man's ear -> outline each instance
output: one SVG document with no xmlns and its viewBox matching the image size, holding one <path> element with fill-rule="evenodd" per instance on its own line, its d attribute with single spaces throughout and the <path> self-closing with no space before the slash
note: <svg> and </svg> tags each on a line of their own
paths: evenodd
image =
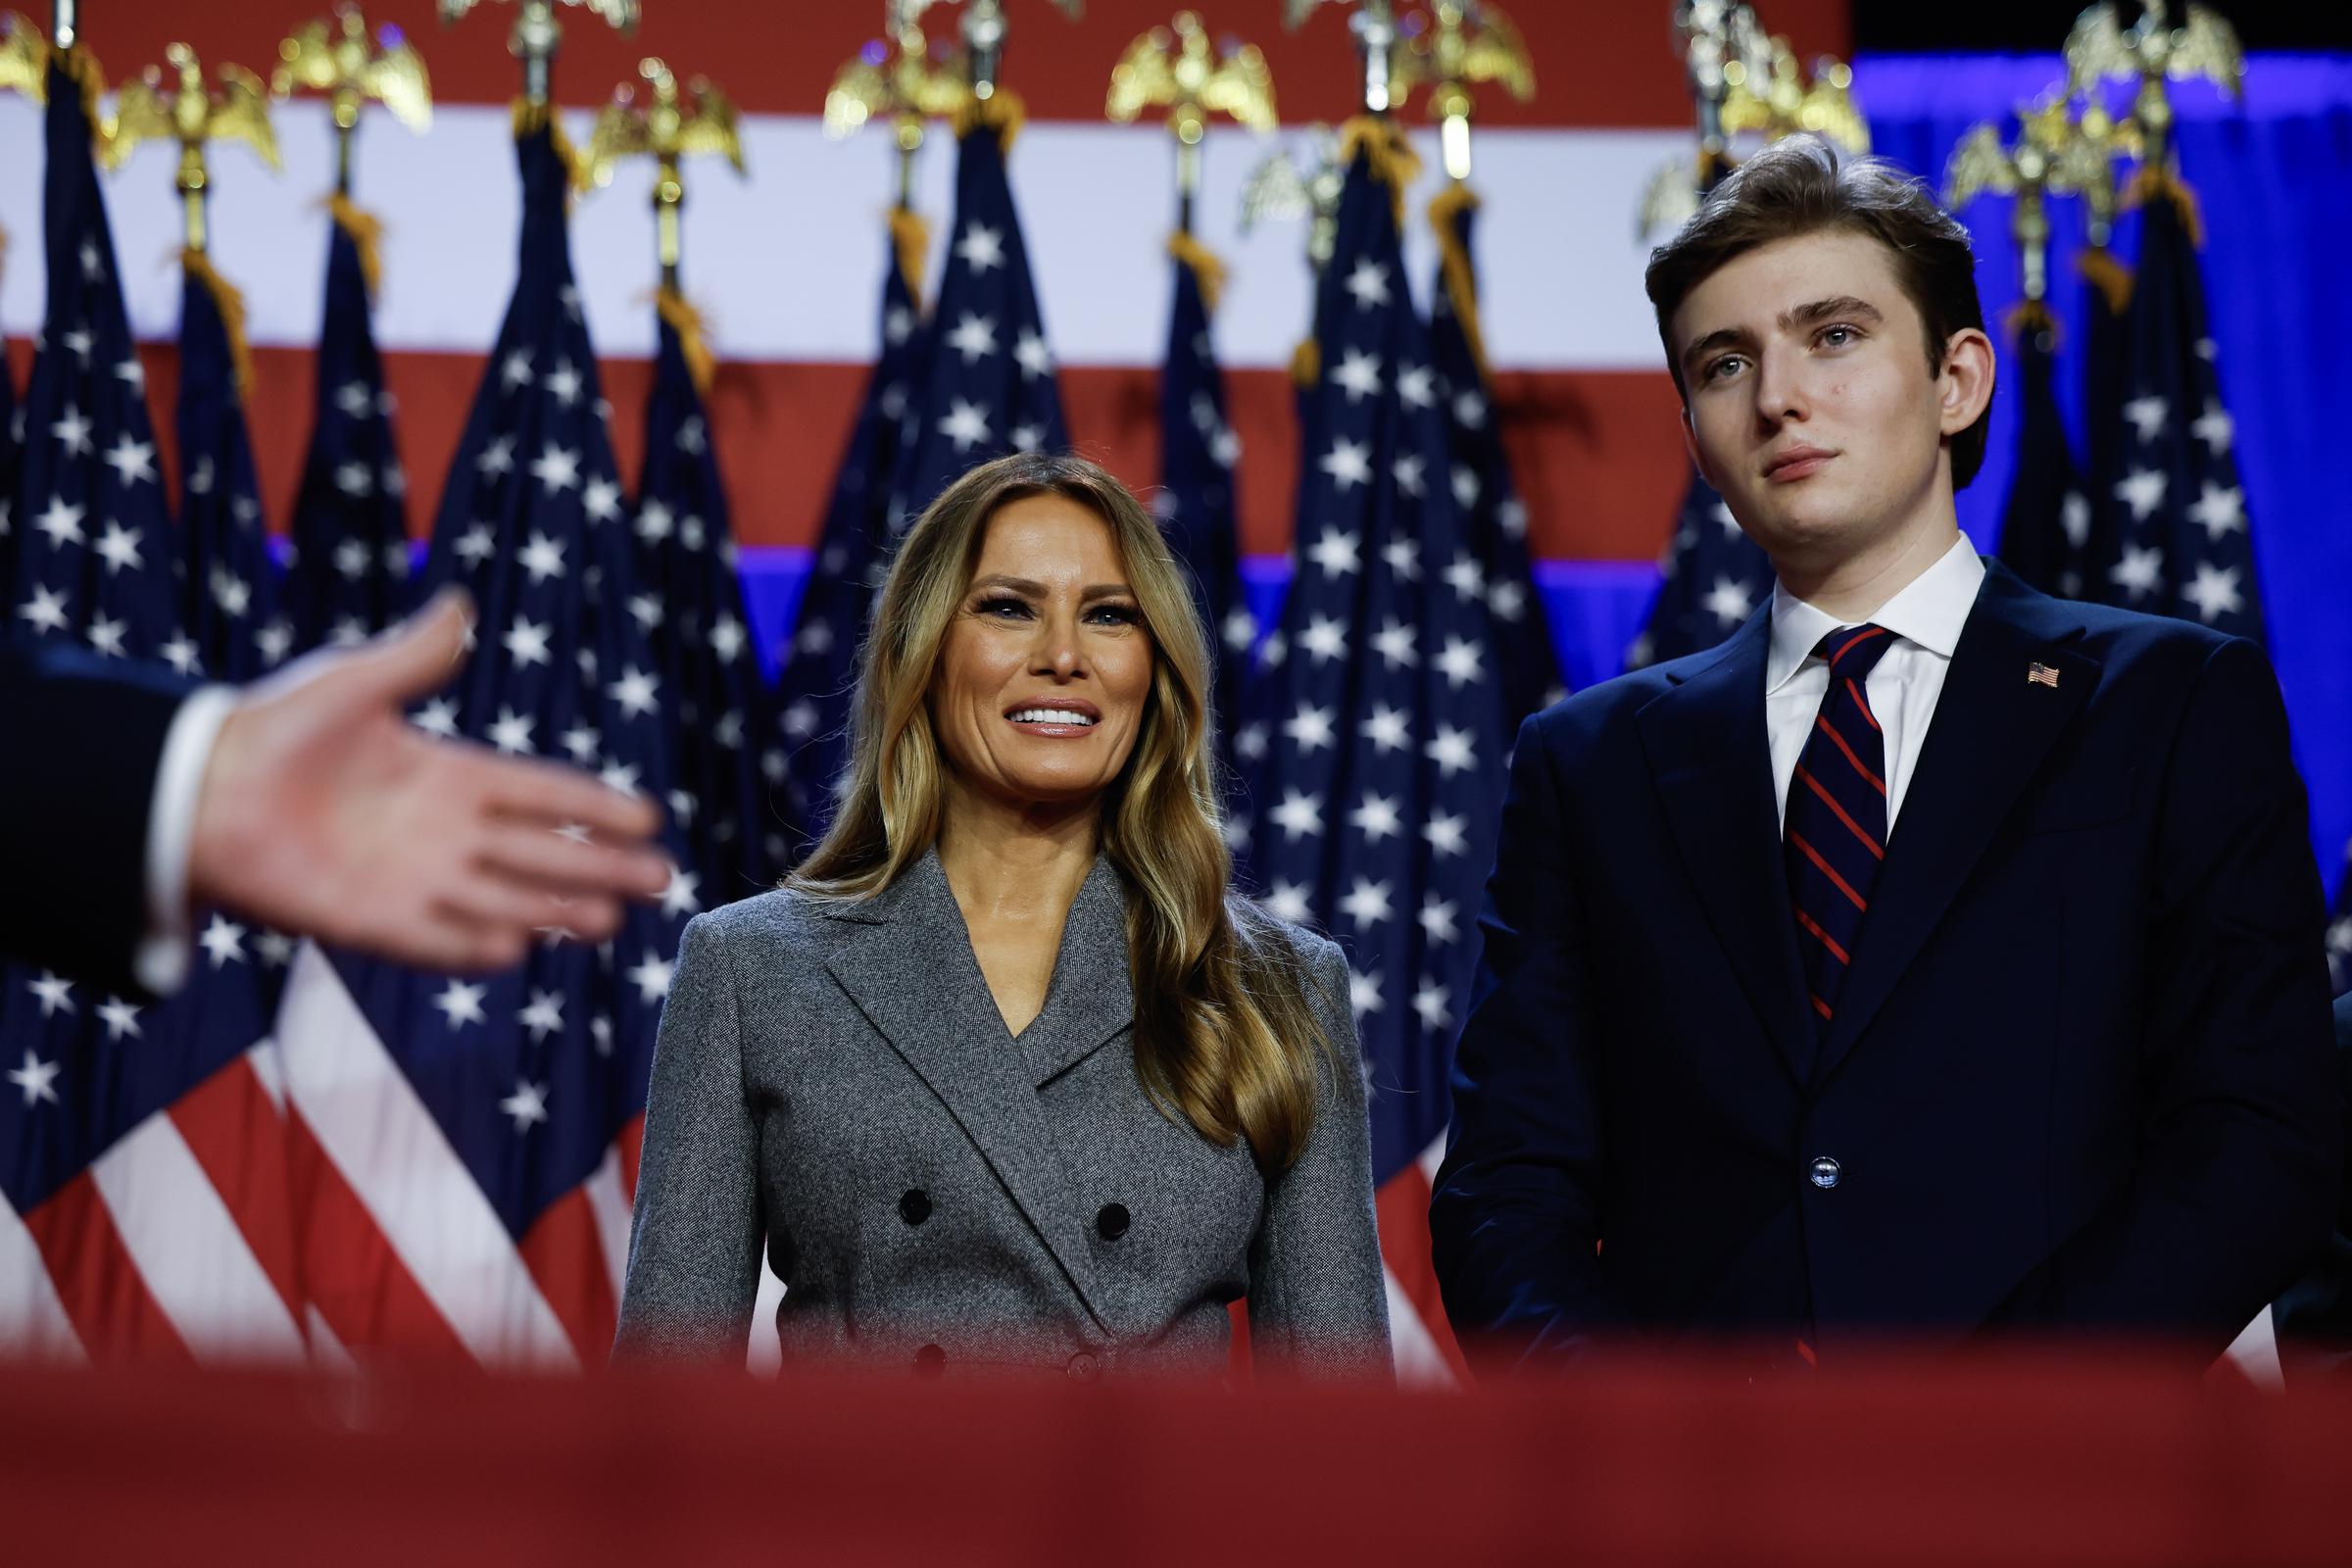
<svg viewBox="0 0 2352 1568">
<path fill-rule="evenodd" d="M 1964 328 L 1953 333 L 1946 343 L 1942 366 L 1937 377 L 1940 432 L 1948 438 L 1966 430 L 1983 416 L 1992 397 L 1996 376 L 1994 351 L 1987 334 L 1977 328 Z"/>
</svg>

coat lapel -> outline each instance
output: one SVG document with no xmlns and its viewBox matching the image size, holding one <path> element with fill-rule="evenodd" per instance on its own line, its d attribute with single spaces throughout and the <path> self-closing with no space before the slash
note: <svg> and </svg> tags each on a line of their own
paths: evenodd
<svg viewBox="0 0 2352 1568">
<path fill-rule="evenodd" d="M 1124 889 L 1118 873 L 1106 857 L 1099 856 L 1066 917 L 1048 996 L 1039 1014 L 1017 1039 L 1035 1085 L 1040 1087 L 1078 1064 L 1134 1021 Z"/>
<path fill-rule="evenodd" d="M 969 933 L 933 851 L 847 917 L 860 928 L 827 959 L 828 969 L 858 1008 L 946 1106 L 995 1173 L 1098 1322 L 1106 1322 L 1098 1299 L 1082 1222 L 1032 1078 L 1027 1052 L 1008 1037 L 971 947 Z M 1065 925 L 1063 954 L 1069 954 L 1071 926 Z"/>
<path fill-rule="evenodd" d="M 1636 720 L 1662 807 L 1711 928 L 1789 1073 L 1801 1085 L 1810 1075 L 1815 1048 L 1812 1025 L 1802 1004 L 1799 960 L 1777 822 L 1763 702 L 1763 677 L 1770 636 L 1767 608 L 1723 645 L 1719 658 L 1642 707 Z"/>
<path fill-rule="evenodd" d="M 1816 1084 L 1836 1069 L 1873 1019 L 1961 890 L 1996 830 L 2101 677 L 2100 663 L 2068 645 L 2081 636 L 2083 624 L 2062 603 L 2033 591 L 1997 562 L 1991 563 L 1954 653 L 1913 778 L 1888 839 L 1887 852 L 1818 1064 Z M 2028 678 L 2034 666 L 2055 671 L 2055 686 Z"/>
</svg>

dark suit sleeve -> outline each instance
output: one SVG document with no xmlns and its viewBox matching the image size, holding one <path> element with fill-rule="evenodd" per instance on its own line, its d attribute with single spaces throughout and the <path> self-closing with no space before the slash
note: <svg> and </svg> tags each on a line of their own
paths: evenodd
<svg viewBox="0 0 2352 1568">
<path fill-rule="evenodd" d="M 1481 928 L 1484 952 L 1452 1077 L 1453 1120 L 1448 1152 L 1435 1185 L 1431 1218 L 1435 1261 L 1448 1317 L 1472 1353 L 1517 1353 L 1531 1360 L 1571 1357 L 1586 1347 L 1592 1329 L 1609 1316 L 1596 1250 L 1603 1152 L 1584 992 L 1581 922 L 1563 828 L 1565 809 L 1539 714 L 1521 728 Z"/>
<path fill-rule="evenodd" d="M 125 995 L 138 993 L 131 969 L 146 921 L 145 858 L 156 774 L 172 717 L 194 685 L 161 669 L 98 658 L 69 647 L 0 645 L 0 954 Z"/>
<path fill-rule="evenodd" d="M 2290 1383 L 2323 1371 L 2338 1375 L 2352 1371 L 2352 1167 L 2347 1168 L 2344 1188 L 2339 1193 L 2334 1230 L 2324 1257 L 2274 1303 L 2275 1322 Z M 2347 1120 L 2352 1123 L 2352 991 L 2336 999 L 2334 1009 L 2337 1068 L 2345 1089 Z M 2352 1124 L 2346 1128 L 2348 1147 L 2352 1147 Z"/>
<path fill-rule="evenodd" d="M 2004 1317 L 2038 1327 L 2114 1327 L 2180 1337 L 2215 1353 L 2323 1251 L 2335 1215 L 2343 1157 L 2342 1092 L 2330 1040 L 2322 894 L 2308 837 L 2306 799 L 2289 755 L 2286 717 L 2268 662 L 2253 644 L 2235 639 L 2213 652 L 2192 692 L 2165 775 L 2158 810 L 2142 1069 L 2148 1097 L 2135 1177 L 2114 1201 L 2031 1276 Z"/>
</svg>

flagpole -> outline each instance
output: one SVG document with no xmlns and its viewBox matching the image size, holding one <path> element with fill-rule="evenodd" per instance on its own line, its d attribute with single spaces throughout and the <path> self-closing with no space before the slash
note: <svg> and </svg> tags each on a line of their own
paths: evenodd
<svg viewBox="0 0 2352 1568">
<path fill-rule="evenodd" d="M 55 46 L 61 50 L 70 50 L 76 45 L 78 19 L 78 0 L 54 0 L 52 35 Z"/>
<path fill-rule="evenodd" d="M 1168 105 L 1167 122 L 1175 152 L 1179 235 L 1193 234 L 1210 95 L 1239 122 L 1263 135 L 1277 128 L 1271 77 L 1259 49 L 1240 42 L 1224 53 L 1210 39 L 1198 14 L 1189 10 L 1178 12 L 1169 25 L 1154 27 L 1133 40 L 1113 69 L 1104 108 L 1107 120 L 1132 123 L 1146 107 Z"/>
</svg>

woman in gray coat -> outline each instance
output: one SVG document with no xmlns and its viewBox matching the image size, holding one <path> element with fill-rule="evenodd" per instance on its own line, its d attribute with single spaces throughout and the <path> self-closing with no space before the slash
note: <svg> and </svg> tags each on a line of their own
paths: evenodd
<svg viewBox="0 0 2352 1568">
<path fill-rule="evenodd" d="M 849 1360 L 927 1374 L 1036 1369 L 1080 1379 L 1144 1370 L 1223 1370 L 1233 1299 L 1247 1300 L 1253 1368 L 1315 1375 L 1388 1376 L 1385 1295 L 1373 1214 L 1367 1113 L 1345 959 L 1333 944 L 1275 919 L 1232 892 L 1211 769 L 1208 649 L 1184 577 L 1146 511 L 1105 471 L 1077 458 L 1017 455 L 973 469 L 908 530 L 879 600 L 859 677 L 853 763 L 832 828 L 781 890 L 702 914 L 687 929 L 659 1037 L 615 1357 L 681 1355 L 741 1362 L 764 1255 L 787 1289 L 776 1321 L 786 1359 Z"/>
</svg>

